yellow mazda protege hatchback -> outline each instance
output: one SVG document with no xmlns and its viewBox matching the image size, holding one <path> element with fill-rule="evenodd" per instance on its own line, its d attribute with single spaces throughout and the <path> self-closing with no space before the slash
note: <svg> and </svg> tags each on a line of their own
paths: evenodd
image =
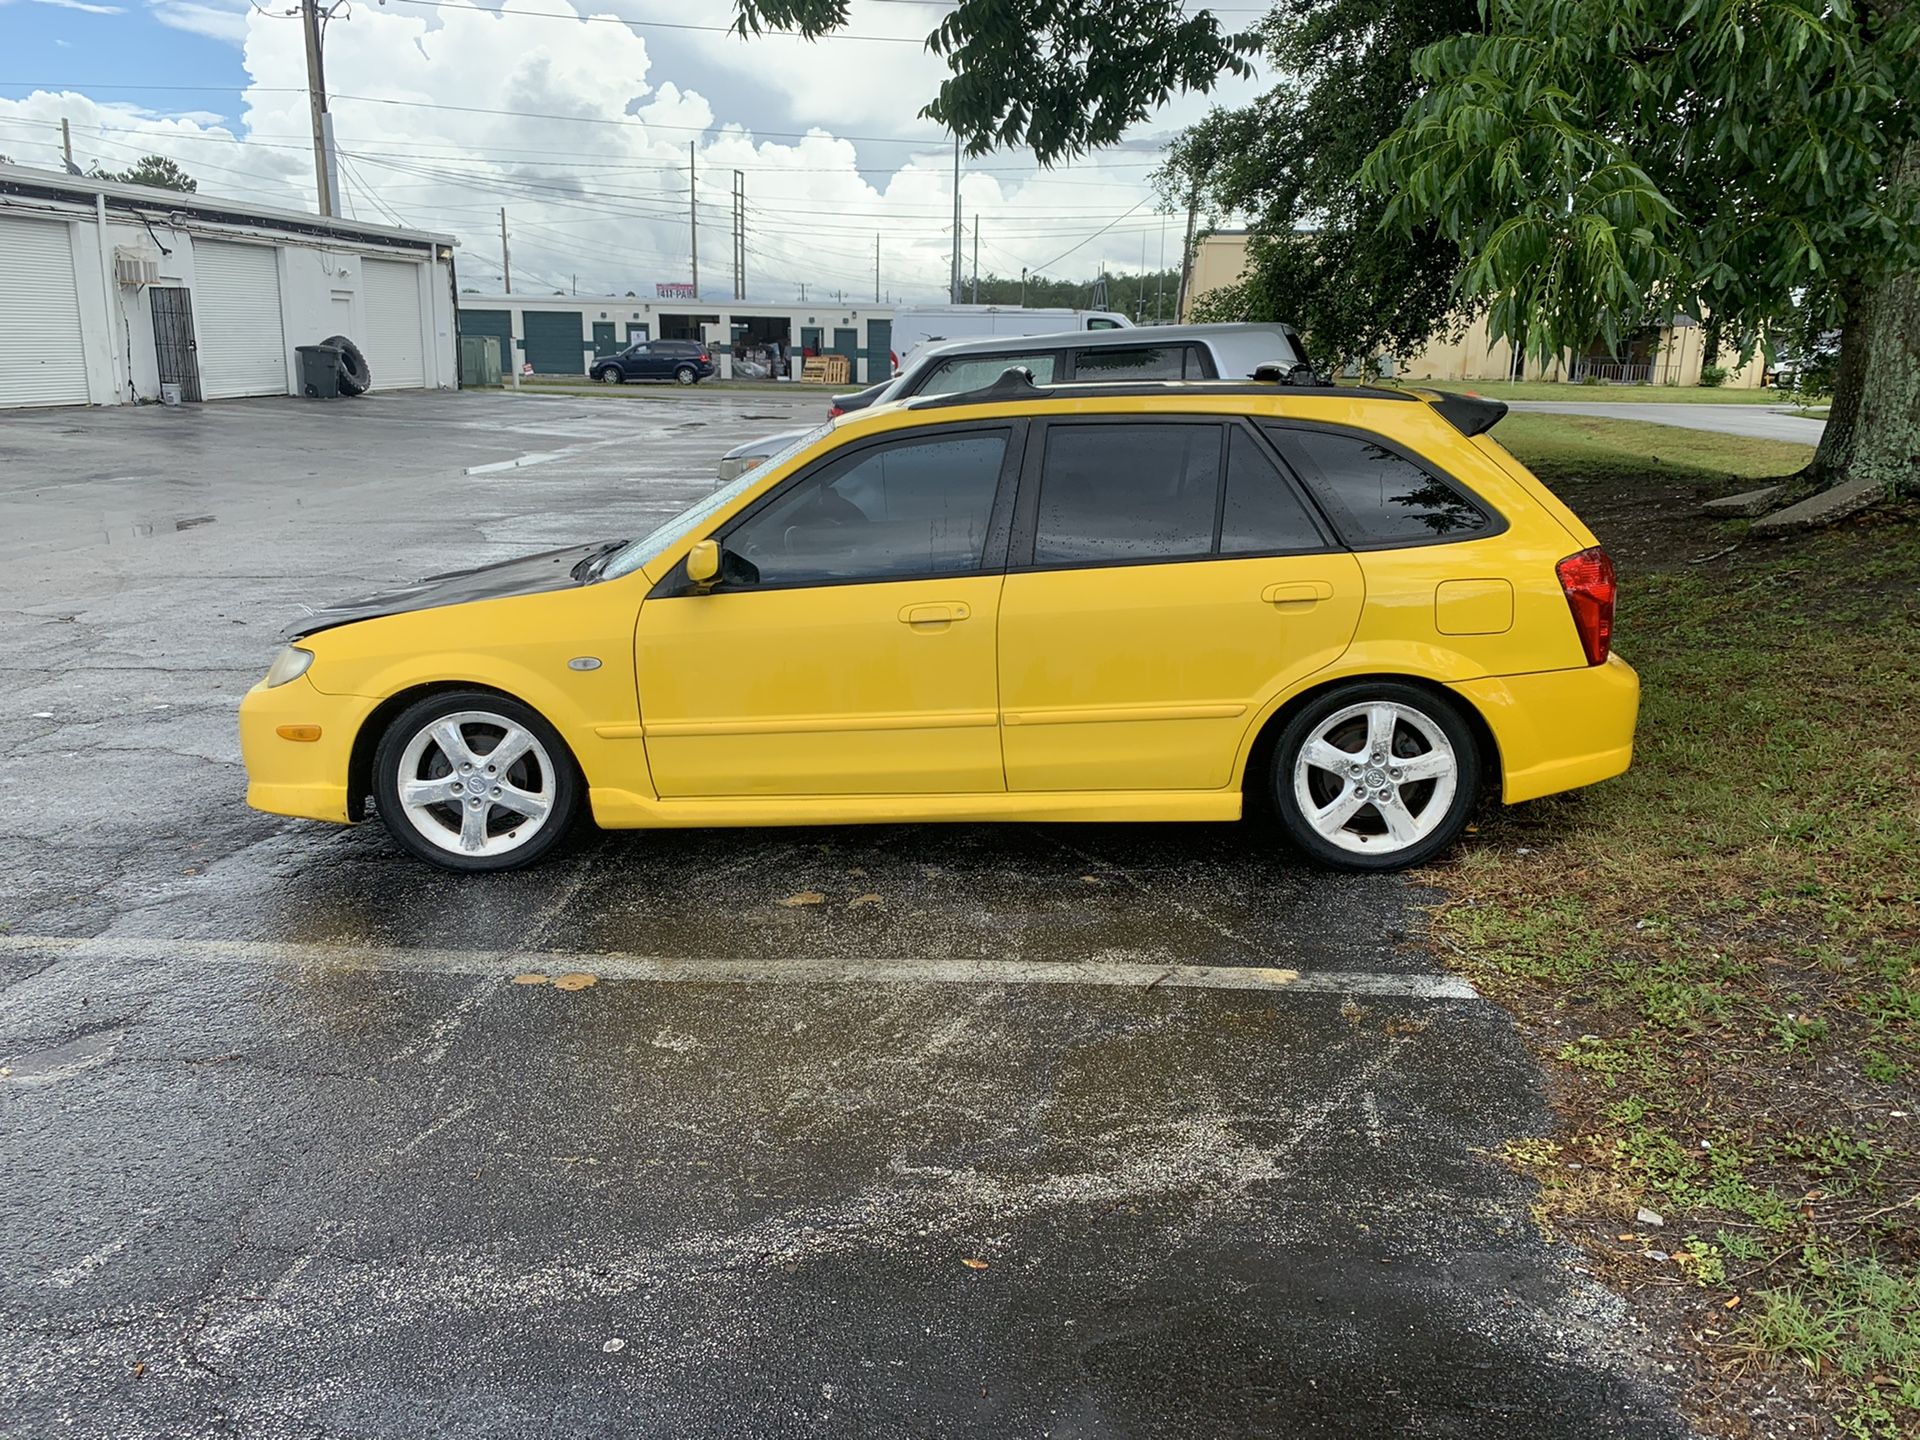
<svg viewBox="0 0 1920 1440">
<path fill-rule="evenodd" d="M 584 807 L 606 828 L 944 821 L 1230 820 L 1263 796 L 1308 855 L 1343 869 L 1389 869 L 1424 861 L 1459 835 L 1485 786 L 1513 803 L 1613 777 L 1629 765 L 1639 692 L 1635 672 L 1611 653 L 1613 566 L 1577 517 L 1485 433 L 1506 407 L 1470 397 L 1326 386 L 1265 366 L 1254 381 L 1037 387 L 1018 369 L 981 391 L 865 410 L 821 428 L 637 540 L 568 549 L 445 576 L 310 616 L 240 708 L 249 804 L 276 814 L 357 821 L 370 795 L 390 832 L 415 855 L 463 871 L 527 865 L 559 842 Z"/>
</svg>

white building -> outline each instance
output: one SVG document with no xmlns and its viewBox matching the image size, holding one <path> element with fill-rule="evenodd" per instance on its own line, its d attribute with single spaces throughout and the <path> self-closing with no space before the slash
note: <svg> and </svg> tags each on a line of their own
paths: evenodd
<svg viewBox="0 0 1920 1440">
<path fill-rule="evenodd" d="M 452 237 L 271 209 L 246 202 L 0 165 L 0 406 L 126 403 L 158 399 L 162 382 L 180 384 L 185 400 L 299 393 L 295 347 L 346 334 L 365 352 L 374 389 L 451 388 L 457 384 Z"/>
<path fill-rule="evenodd" d="M 833 301 L 795 304 L 637 297 L 582 297 L 520 293 L 458 295 L 461 334 L 496 336 L 504 369 L 530 365 L 541 375 L 585 375 L 594 356 L 611 354 L 638 339 L 693 339 L 741 354 L 777 343 L 786 355 L 841 353 L 849 358 L 856 384 L 873 383 L 890 375 L 894 306 Z"/>
</svg>

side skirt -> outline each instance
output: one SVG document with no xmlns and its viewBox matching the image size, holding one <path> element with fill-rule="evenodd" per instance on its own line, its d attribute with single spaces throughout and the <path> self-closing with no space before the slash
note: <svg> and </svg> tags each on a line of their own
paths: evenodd
<svg viewBox="0 0 1920 1440">
<path fill-rule="evenodd" d="M 753 797 L 660 800 L 623 790 L 595 787 L 589 793 L 594 821 L 603 828 L 689 828 L 878 823 L 990 822 L 1231 821 L 1241 818 L 1244 798 L 1238 789 L 1195 792 L 1025 792 L 960 795 Z"/>
</svg>

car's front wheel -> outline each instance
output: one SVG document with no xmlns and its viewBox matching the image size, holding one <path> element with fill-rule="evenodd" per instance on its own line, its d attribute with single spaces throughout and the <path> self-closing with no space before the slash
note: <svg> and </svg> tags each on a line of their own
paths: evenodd
<svg viewBox="0 0 1920 1440">
<path fill-rule="evenodd" d="M 696 384 L 699 378 L 697 370 L 692 365 L 682 365 L 676 369 L 674 377 L 677 383 L 683 386 L 690 386 Z"/>
<path fill-rule="evenodd" d="M 430 696 L 395 717 L 381 738 L 374 759 L 374 791 L 379 814 L 393 838 L 416 856 L 447 868 L 472 872 L 509 870 L 533 863 L 561 841 L 577 816 L 582 784 L 569 753 L 553 728 L 531 708 L 507 697 L 483 691 L 455 691 Z"/>
<path fill-rule="evenodd" d="M 606 366 L 595 372 L 595 378 L 601 383 L 611 385 L 623 383 L 624 377 L 623 372 L 616 366 Z"/>
<path fill-rule="evenodd" d="M 1382 681 L 1337 685 L 1303 707 L 1286 725 L 1272 754 L 1271 793 L 1279 818 L 1292 839 L 1314 859 L 1334 868 L 1371 871 L 1398 869 L 1422 863 L 1454 841 L 1465 827 L 1478 797 L 1481 767 L 1473 733 L 1459 706 L 1433 692 L 1411 685 Z"/>
</svg>

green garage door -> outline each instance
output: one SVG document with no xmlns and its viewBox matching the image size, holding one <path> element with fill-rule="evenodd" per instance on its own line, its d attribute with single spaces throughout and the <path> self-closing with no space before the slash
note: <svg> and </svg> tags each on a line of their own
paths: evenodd
<svg viewBox="0 0 1920 1440">
<path fill-rule="evenodd" d="M 891 321 L 875 319 L 866 322 L 867 344 L 865 354 L 868 364 L 868 383 L 878 383 L 892 376 L 891 353 Z"/>
<path fill-rule="evenodd" d="M 504 310 L 463 310 L 459 312 L 459 328 L 462 336 L 493 336 L 499 343 L 499 355 L 502 374 L 510 376 L 518 364 L 512 345 L 511 312 Z M 463 382 L 472 383 L 464 375 Z"/>
<path fill-rule="evenodd" d="M 537 374 L 570 375 L 586 375 L 587 345 L 583 338 L 581 313 L 577 311 L 549 311 L 523 310 L 525 357 Z"/>
</svg>

